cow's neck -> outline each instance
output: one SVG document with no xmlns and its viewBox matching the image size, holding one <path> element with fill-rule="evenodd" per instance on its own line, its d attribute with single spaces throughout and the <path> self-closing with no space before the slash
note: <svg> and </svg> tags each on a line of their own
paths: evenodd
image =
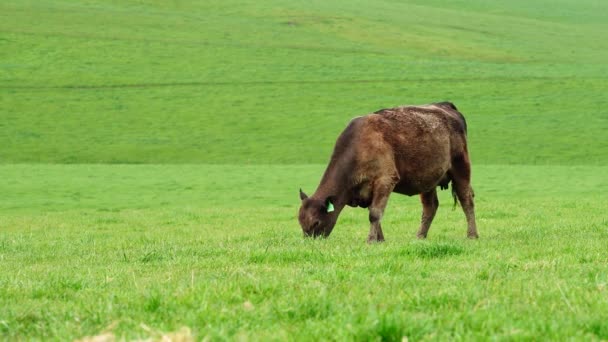
<svg viewBox="0 0 608 342">
<path fill-rule="evenodd" d="M 351 190 L 349 186 L 350 182 L 350 177 L 352 170 L 348 167 L 348 163 L 344 159 L 338 160 L 332 159 L 327 167 L 319 185 L 313 196 L 315 198 L 323 200 L 330 196 L 334 197 L 334 206 L 340 210 L 348 203 L 350 202 L 350 196 Z"/>
</svg>

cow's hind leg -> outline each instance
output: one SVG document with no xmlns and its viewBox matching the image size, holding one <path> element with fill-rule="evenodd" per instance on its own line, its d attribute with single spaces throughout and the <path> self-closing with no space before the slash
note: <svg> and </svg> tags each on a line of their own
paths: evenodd
<svg viewBox="0 0 608 342">
<path fill-rule="evenodd" d="M 374 184 L 373 191 L 372 202 L 369 208 L 369 213 L 370 229 L 367 241 L 368 243 L 384 241 L 384 238 L 380 222 L 387 204 L 389 196 L 393 190 L 396 182 L 391 178 L 387 179 L 380 179 Z"/>
<path fill-rule="evenodd" d="M 467 234 L 468 238 L 474 239 L 478 238 L 474 209 L 474 195 L 473 190 L 470 184 L 471 172 L 470 163 L 466 154 L 462 156 L 455 158 L 453 162 L 452 183 L 453 188 L 465 214 L 468 226 Z"/>
<path fill-rule="evenodd" d="M 423 239 L 427 237 L 427 234 L 437 210 L 439 203 L 437 195 L 436 189 L 432 189 L 434 190 L 424 193 L 420 194 L 420 197 L 423 208 L 421 222 L 419 230 L 416 236 L 420 239 Z"/>
</svg>

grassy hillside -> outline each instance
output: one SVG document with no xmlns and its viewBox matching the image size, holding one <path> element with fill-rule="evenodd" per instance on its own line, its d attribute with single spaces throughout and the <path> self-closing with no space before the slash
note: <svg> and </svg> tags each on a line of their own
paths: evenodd
<svg viewBox="0 0 608 342">
<path fill-rule="evenodd" d="M 607 114 L 608 58 L 608 22 L 604 21 L 608 5 L 601 1 L 516 1 L 495 5 L 482 1 L 360 1 L 345 3 L 334 1 L 250 1 L 5 1 L 0 3 L 0 163 L 27 162 L 80 163 L 325 163 L 337 135 L 351 117 L 389 106 L 453 100 L 469 119 L 472 156 L 476 163 L 563 164 L 608 164 Z"/>
</svg>

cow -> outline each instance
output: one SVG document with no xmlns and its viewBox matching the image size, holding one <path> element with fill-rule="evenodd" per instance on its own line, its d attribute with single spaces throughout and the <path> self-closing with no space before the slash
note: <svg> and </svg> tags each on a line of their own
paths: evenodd
<svg viewBox="0 0 608 342">
<path fill-rule="evenodd" d="M 345 206 L 368 208 L 370 227 L 367 242 L 383 242 L 384 238 L 380 223 L 390 194 L 394 192 L 410 196 L 419 194 L 422 205 L 422 216 L 417 238 L 425 239 L 439 204 L 436 188 L 447 189 L 451 181 L 455 206 L 459 200 L 468 224 L 467 238 L 478 239 L 474 210 L 474 194 L 471 184 L 471 164 L 467 147 L 467 125 L 464 117 L 452 102 L 440 102 L 421 106 L 403 106 L 380 110 L 370 114 L 352 119 L 337 140 L 328 165 L 314 194 L 309 197 L 300 189 L 301 204 L 298 219 L 305 236 L 328 237 L 332 231 L 341 212 Z"/>
</svg>

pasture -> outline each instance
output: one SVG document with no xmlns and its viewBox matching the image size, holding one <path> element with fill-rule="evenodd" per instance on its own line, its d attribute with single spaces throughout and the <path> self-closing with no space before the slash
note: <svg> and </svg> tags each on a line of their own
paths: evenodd
<svg viewBox="0 0 608 342">
<path fill-rule="evenodd" d="M 300 182 L 313 185 L 324 165 L 284 166 L 128 165 L 0 165 L 4 180 L 1 209 L 0 269 L 2 319 L 0 329 L 6 338 L 67 339 L 98 334 L 109 328 L 118 337 L 144 338 L 189 327 L 196 338 L 272 340 L 297 339 L 399 340 L 403 335 L 412 339 L 530 339 L 545 338 L 606 339 L 608 281 L 605 206 L 608 187 L 603 178 L 607 167 L 479 166 L 476 170 L 478 222 L 482 236 L 478 242 L 465 240 L 465 217 L 459 209 L 452 212 L 449 192 L 440 192 L 441 205 L 427 241 L 415 240 L 420 210 L 417 198 L 392 196 L 384 222 L 386 243 L 368 246 L 365 242 L 368 230 L 366 210 L 346 209 L 330 239 L 322 240 L 303 239 L 295 220 L 297 192 L 288 185 Z M 570 183 L 571 187 L 555 186 Z"/>
<path fill-rule="evenodd" d="M 608 76 L 607 4 L 596 0 L 522 1 L 494 4 L 483 1 L 332 1 L 203 1 L 5 1 L 0 4 L 0 340 L 70 340 L 105 334 L 125 339 L 160 338 L 166 334 L 198 340 L 408 340 L 608 340 L 608 134 Z M 440 207 L 426 241 L 415 239 L 421 210 L 418 198 L 392 195 L 383 222 L 386 243 L 367 245 L 367 210 L 345 209 L 330 239 L 303 239 L 296 219 L 299 187 L 311 194 L 318 183 L 337 135 L 352 117 L 395 105 L 427 103 L 440 100 L 452 100 L 467 118 L 480 240 L 467 241 L 465 218 L 447 191 L 440 192 Z"/>
</svg>

